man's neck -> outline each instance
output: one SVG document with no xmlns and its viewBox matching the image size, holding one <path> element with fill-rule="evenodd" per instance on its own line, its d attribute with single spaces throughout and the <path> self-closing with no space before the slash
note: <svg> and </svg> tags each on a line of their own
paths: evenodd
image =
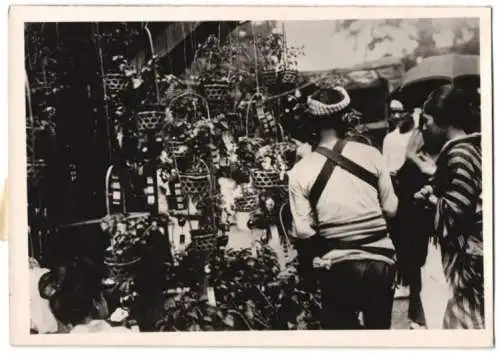
<svg viewBox="0 0 500 356">
<path fill-rule="evenodd" d="M 339 139 L 335 131 L 333 130 L 326 130 L 322 132 L 321 132 L 320 136 L 319 145 L 331 145 L 333 144 Z"/>
</svg>

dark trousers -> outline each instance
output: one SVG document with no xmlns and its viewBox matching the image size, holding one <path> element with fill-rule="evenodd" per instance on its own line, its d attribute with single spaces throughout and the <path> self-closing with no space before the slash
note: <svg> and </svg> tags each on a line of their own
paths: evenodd
<svg viewBox="0 0 500 356">
<path fill-rule="evenodd" d="M 323 315 L 322 322 L 322 328 L 328 330 L 359 329 L 358 313 L 363 312 L 364 329 L 390 329 L 394 294 L 395 267 L 384 262 L 364 260 L 365 261 L 346 261 L 335 264 L 329 270 L 320 272 L 319 279 L 322 296 Z"/>
<path fill-rule="evenodd" d="M 412 321 L 416 322 L 420 325 L 426 325 L 426 321 L 422 303 L 421 298 L 422 283 L 421 270 L 420 266 L 414 266 L 411 270 L 407 271 L 407 275 L 408 283 L 410 291 L 409 303 L 408 318 Z"/>
</svg>

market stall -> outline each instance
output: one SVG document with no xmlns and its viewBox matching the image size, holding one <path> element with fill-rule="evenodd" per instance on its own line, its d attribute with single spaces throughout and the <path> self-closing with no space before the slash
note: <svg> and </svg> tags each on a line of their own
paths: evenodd
<svg viewBox="0 0 500 356">
<path fill-rule="evenodd" d="M 103 119 L 109 151 L 101 177 L 103 209 L 90 218 L 52 223 L 48 232 L 39 227 L 29 241 L 43 242 L 43 253 L 33 250 L 32 255 L 44 255 L 51 268 L 84 257 L 96 262 L 102 277 L 102 292 L 110 308 L 109 322 L 131 326 L 137 323 L 142 331 L 248 330 L 272 330 L 318 328 L 319 296 L 298 290 L 293 248 L 277 224 L 279 208 L 288 198 L 286 172 L 295 162 L 295 147 L 282 123 L 284 102 L 296 92 L 298 73 L 294 66 L 300 51 L 287 46 L 285 36 L 279 33 L 255 34 L 246 43 L 224 42 L 217 32 L 197 44 L 193 58 L 185 63 L 189 68 L 184 75 L 173 75 L 162 56 L 157 55 L 150 29 L 144 24 L 150 58 L 138 68 L 131 63 L 122 43 L 105 31 L 106 26 L 93 26 L 97 80 L 102 89 L 86 96 L 102 95 L 100 114 Z M 57 123 L 50 115 L 67 109 L 55 100 L 53 106 L 32 97 L 33 74 L 27 74 L 27 104 L 30 120 L 44 112 L 47 123 Z M 65 87 L 45 78 L 41 83 L 46 90 L 40 97 L 49 97 Z M 70 191 L 77 172 L 81 180 L 91 176 L 77 169 L 83 163 L 69 161 Z M 55 165 L 65 165 L 57 154 L 52 156 Z M 82 202 L 77 189 L 73 202 Z M 34 179 L 30 177 L 30 184 L 42 191 Z M 32 168 L 38 162 L 34 158 L 28 162 Z M 75 92 L 76 83 L 66 83 Z M 54 72 L 42 65 L 46 73 Z M 56 132 L 50 138 L 58 140 Z"/>
</svg>

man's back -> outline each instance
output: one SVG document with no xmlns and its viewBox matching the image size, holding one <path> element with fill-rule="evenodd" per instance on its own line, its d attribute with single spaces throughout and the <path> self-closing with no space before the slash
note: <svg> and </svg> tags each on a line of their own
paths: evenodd
<svg viewBox="0 0 500 356">
<path fill-rule="evenodd" d="M 357 239 L 384 232 L 387 228 L 383 210 L 394 210 L 397 204 L 389 174 L 382 156 L 378 150 L 370 146 L 355 142 L 347 142 L 342 152 L 343 156 L 353 161 L 378 177 L 378 188 L 374 187 L 349 172 L 338 166 L 334 170 L 325 187 L 315 208 L 310 206 L 308 199 L 312 187 L 326 161 L 325 157 L 317 152 L 312 152 L 306 156 L 289 172 L 291 208 L 294 219 L 296 233 L 298 237 L 306 238 L 313 235 L 318 228 L 323 238 L 344 240 Z M 376 243 L 376 247 L 393 248 L 389 238 L 380 243 Z M 332 149 L 333 145 L 329 143 L 322 146 Z"/>
</svg>

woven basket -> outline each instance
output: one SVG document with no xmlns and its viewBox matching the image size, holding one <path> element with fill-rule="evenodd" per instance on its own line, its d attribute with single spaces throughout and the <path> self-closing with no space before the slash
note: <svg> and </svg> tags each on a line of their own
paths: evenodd
<svg viewBox="0 0 500 356">
<path fill-rule="evenodd" d="M 170 153 L 173 157 L 178 158 L 182 158 L 186 157 L 187 153 L 187 151 L 182 149 L 183 146 L 186 146 L 184 142 L 182 141 L 168 140 L 166 143 L 168 153 Z"/>
<path fill-rule="evenodd" d="M 279 75 L 280 79 L 280 82 L 283 84 L 295 84 L 297 80 L 298 76 L 298 75 L 297 71 L 291 70 L 283 70 L 285 71 L 281 71 Z"/>
<path fill-rule="evenodd" d="M 117 73 L 111 73 L 104 75 L 104 76 L 103 80 L 106 88 L 106 92 L 110 94 L 116 94 L 118 93 L 124 89 L 127 83 L 127 79 L 124 75 Z"/>
<path fill-rule="evenodd" d="M 143 111 L 137 113 L 138 120 L 137 122 L 139 131 L 157 131 L 163 129 L 164 122 L 166 115 L 165 111 L 159 111 L 153 110 L 151 111 Z"/>
<path fill-rule="evenodd" d="M 283 186 L 284 182 L 280 178 L 280 173 L 275 171 L 268 171 L 253 169 L 251 172 L 252 177 L 255 188 L 260 189 L 264 189 L 275 188 Z"/>
<path fill-rule="evenodd" d="M 209 252 L 215 250 L 217 247 L 220 239 L 216 234 L 211 232 L 209 233 L 202 233 L 198 230 L 191 230 L 191 248 L 196 251 L 205 252 Z"/>
<path fill-rule="evenodd" d="M 279 143 L 272 144 L 272 150 L 273 150 L 278 154 L 281 156 L 288 152 L 293 152 L 296 150 L 296 146 L 294 143 L 288 142 L 277 142 Z"/>
<path fill-rule="evenodd" d="M 126 279 L 134 276 L 135 272 L 135 268 L 137 264 L 141 261 L 141 257 L 137 257 L 127 261 L 115 261 L 108 258 L 104 259 L 104 264 L 108 267 L 110 274 L 114 279 L 118 281 Z"/>
<path fill-rule="evenodd" d="M 263 86 L 273 86 L 276 84 L 278 77 L 276 71 L 272 70 L 268 70 L 260 73 L 260 81 Z"/>
<path fill-rule="evenodd" d="M 210 180 L 209 182 L 210 176 L 207 174 L 197 175 L 179 174 L 181 181 L 181 185 L 184 193 L 191 197 L 204 197 L 208 195 L 210 191 Z"/>
<path fill-rule="evenodd" d="M 258 194 L 254 193 L 248 193 L 240 197 L 235 198 L 234 204 L 235 208 L 234 210 L 237 212 L 251 212 L 257 209 L 259 201 L 258 198 Z"/>
<path fill-rule="evenodd" d="M 225 83 L 210 83 L 204 85 L 204 90 L 205 96 L 209 102 L 221 102 L 225 100 L 228 92 L 229 90 L 229 84 Z"/>
</svg>

